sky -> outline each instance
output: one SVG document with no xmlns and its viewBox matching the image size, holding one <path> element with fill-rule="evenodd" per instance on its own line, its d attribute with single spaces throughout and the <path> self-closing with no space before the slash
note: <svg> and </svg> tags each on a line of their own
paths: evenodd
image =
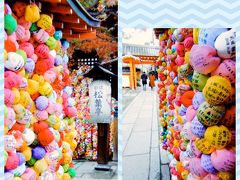
<svg viewBox="0 0 240 180">
<path fill-rule="evenodd" d="M 144 45 L 146 43 L 150 44 L 151 43 L 155 46 L 159 46 L 159 42 L 158 41 L 155 37 L 153 29 L 133 28 L 124 28 L 123 31 L 123 43 L 128 43 L 133 44 Z"/>
</svg>

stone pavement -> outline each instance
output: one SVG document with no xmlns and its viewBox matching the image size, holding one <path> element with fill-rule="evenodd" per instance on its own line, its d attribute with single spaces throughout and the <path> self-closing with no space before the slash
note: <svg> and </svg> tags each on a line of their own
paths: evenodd
<svg viewBox="0 0 240 180">
<path fill-rule="evenodd" d="M 122 93 L 123 94 L 122 101 L 122 110 L 124 111 L 133 100 L 141 91 L 142 89 L 142 87 L 137 87 L 137 89 L 136 90 L 132 90 L 129 88 L 123 88 Z"/>
<path fill-rule="evenodd" d="M 158 112 L 157 93 L 148 89 L 147 91 L 141 91 L 126 109 L 123 113 L 122 127 L 123 141 L 123 180 L 159 180 L 161 179 L 166 180 L 170 180 L 169 168 L 168 164 L 169 162 L 165 153 L 161 150 L 160 146 L 159 137 L 159 129 L 160 124 L 158 120 Z M 160 163 L 161 157 L 162 161 Z"/>
<path fill-rule="evenodd" d="M 109 163 L 111 166 L 111 170 L 109 171 L 97 171 L 93 168 L 95 167 L 97 163 L 95 161 L 79 160 L 74 160 L 73 162 L 77 173 L 76 177 L 73 179 L 78 180 L 117 180 L 118 178 L 118 173 L 117 162 L 109 162 Z"/>
</svg>

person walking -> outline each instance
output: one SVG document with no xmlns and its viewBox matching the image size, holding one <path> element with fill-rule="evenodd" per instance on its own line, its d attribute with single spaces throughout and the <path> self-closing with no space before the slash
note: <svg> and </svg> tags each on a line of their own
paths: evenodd
<svg viewBox="0 0 240 180">
<path fill-rule="evenodd" d="M 149 80 L 149 85 L 151 88 L 152 91 L 155 86 L 155 75 L 152 73 L 150 73 Z"/>
<path fill-rule="evenodd" d="M 147 76 L 145 72 L 143 72 L 143 74 L 141 76 L 143 88 L 144 91 L 146 91 L 146 86 L 148 77 Z"/>
</svg>

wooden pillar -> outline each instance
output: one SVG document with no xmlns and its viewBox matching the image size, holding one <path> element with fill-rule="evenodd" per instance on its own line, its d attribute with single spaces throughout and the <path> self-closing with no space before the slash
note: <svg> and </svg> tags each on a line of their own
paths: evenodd
<svg viewBox="0 0 240 180">
<path fill-rule="evenodd" d="M 132 60 L 129 62 L 130 70 L 130 87 L 133 91 L 135 89 L 134 86 L 134 82 L 135 84 L 134 79 L 134 72 L 133 67 L 135 66 Z"/>
<path fill-rule="evenodd" d="M 97 153 L 98 151 L 97 158 L 97 162 L 98 164 L 107 165 L 109 160 L 109 124 L 102 123 L 98 123 L 98 140 Z"/>
<path fill-rule="evenodd" d="M 137 80 L 136 67 L 134 63 L 133 68 L 133 77 L 134 85 L 134 89 L 136 89 L 137 85 Z"/>
<path fill-rule="evenodd" d="M 114 149 L 113 156 L 113 160 L 116 161 L 118 160 L 118 119 L 116 118 L 114 118 L 113 123 L 113 141 Z"/>
<path fill-rule="evenodd" d="M 109 131 L 110 125 L 106 123 L 98 123 L 98 136 L 97 157 L 97 167 L 96 165 L 95 170 L 105 171 L 109 171 L 111 168 L 112 167 L 108 164 L 109 158 Z"/>
</svg>

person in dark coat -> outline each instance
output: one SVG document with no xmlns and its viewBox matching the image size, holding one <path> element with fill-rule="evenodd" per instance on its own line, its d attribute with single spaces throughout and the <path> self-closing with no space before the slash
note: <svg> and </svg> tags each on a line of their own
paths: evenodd
<svg viewBox="0 0 240 180">
<path fill-rule="evenodd" d="M 143 74 L 141 76 L 143 86 L 143 90 L 147 91 L 146 90 L 146 86 L 148 77 L 147 76 L 145 72 L 143 72 Z"/>
</svg>

